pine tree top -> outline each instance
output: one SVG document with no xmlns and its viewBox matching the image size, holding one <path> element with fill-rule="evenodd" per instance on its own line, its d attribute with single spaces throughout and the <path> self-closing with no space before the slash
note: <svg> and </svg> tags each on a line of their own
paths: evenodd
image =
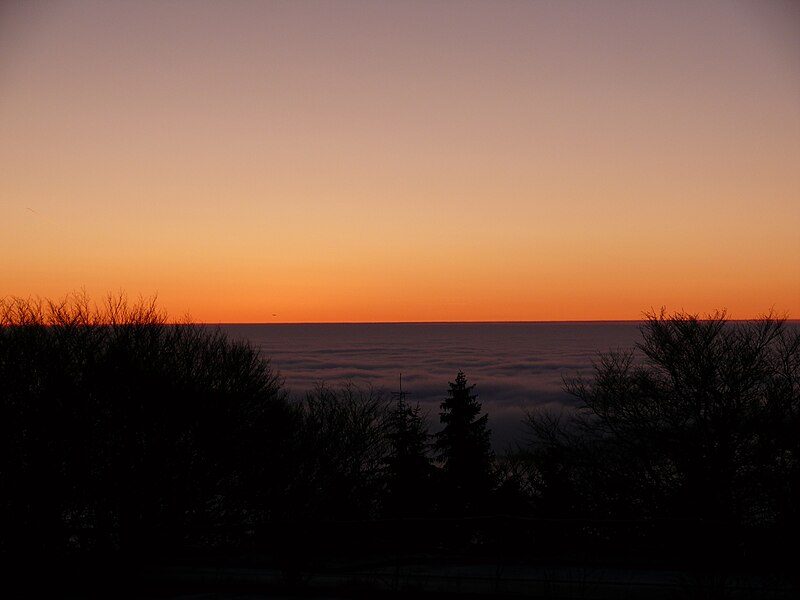
<svg viewBox="0 0 800 600">
<path fill-rule="evenodd" d="M 468 385 L 466 377 L 463 372 L 459 370 L 455 382 L 449 382 L 448 396 L 441 404 L 440 422 L 444 425 L 443 429 L 436 434 L 436 447 L 442 458 L 446 460 L 460 456 L 490 455 L 490 431 L 487 426 L 488 420 L 488 415 L 479 416 L 481 412 L 481 403 L 477 401 L 477 394 L 472 393 L 475 385 Z"/>
<path fill-rule="evenodd" d="M 472 393 L 475 385 L 468 385 L 466 377 L 463 372 L 459 370 L 455 382 L 449 382 L 448 397 L 441 403 L 440 407 L 442 410 L 440 417 L 441 422 L 446 424 L 459 421 L 467 423 L 471 423 L 481 411 L 481 403 L 477 401 L 477 394 Z"/>
</svg>

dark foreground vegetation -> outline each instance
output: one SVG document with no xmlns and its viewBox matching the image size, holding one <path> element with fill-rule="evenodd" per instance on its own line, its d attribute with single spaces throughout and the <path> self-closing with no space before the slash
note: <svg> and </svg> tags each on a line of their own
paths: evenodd
<svg viewBox="0 0 800 600">
<path fill-rule="evenodd" d="M 300 402 L 288 399 L 279 376 L 252 346 L 200 325 L 170 323 L 153 303 L 111 298 L 99 309 L 80 296 L 57 303 L 15 299 L 0 300 L 0 561 L 19 582 L 56 584 L 63 589 L 106 593 L 109 582 L 147 581 L 163 588 L 176 585 L 175 573 L 192 574 L 187 583 L 208 587 L 204 569 L 256 569 L 261 576 L 241 579 L 264 590 L 300 593 L 326 573 L 329 593 L 443 589 L 461 593 L 484 590 L 469 579 L 490 564 L 494 591 L 529 593 L 554 573 L 615 573 L 688 573 L 702 583 L 684 589 L 685 595 L 728 594 L 730 577 L 749 572 L 748 594 L 762 585 L 776 594 L 792 585 L 800 530 L 800 340 L 797 329 L 771 316 L 754 322 L 729 322 L 722 313 L 703 319 L 684 314 L 649 314 L 642 327 L 642 341 L 636 349 L 601 355 L 592 380 L 566 380 L 566 389 L 580 401 L 579 409 L 561 414 L 528 413 L 529 438 L 499 457 L 490 450 L 488 418 L 463 372 L 457 374 L 441 404 L 440 430 L 431 436 L 421 412 L 398 394 L 388 397 L 369 389 L 317 387 Z M 557 588 L 542 584 L 541 595 L 592 595 L 592 587 Z M 457 564 L 466 587 L 445 587 Z M 763 583 L 778 574 L 778 589 Z M 503 582 L 503 571 L 518 574 Z"/>
</svg>

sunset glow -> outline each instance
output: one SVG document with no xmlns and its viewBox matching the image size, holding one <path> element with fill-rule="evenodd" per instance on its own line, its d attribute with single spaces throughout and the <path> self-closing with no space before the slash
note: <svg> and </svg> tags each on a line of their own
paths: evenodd
<svg viewBox="0 0 800 600">
<path fill-rule="evenodd" d="M 167 313 L 207 322 L 308 322 L 592 320 L 638 319 L 650 307 L 703 313 L 726 307 L 733 318 L 752 318 L 772 308 L 800 319 L 800 8 L 792 2 L 100 2 L 78 1 L 53 3 L 4 2 L 0 19 L 0 296 L 60 297 L 83 288 L 94 300 L 122 290 L 134 297 L 155 295 Z"/>
</svg>

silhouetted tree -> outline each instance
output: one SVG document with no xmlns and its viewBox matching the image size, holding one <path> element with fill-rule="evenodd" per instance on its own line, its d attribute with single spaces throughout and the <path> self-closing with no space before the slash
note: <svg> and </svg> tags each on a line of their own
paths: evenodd
<svg viewBox="0 0 800 600">
<path fill-rule="evenodd" d="M 432 464 L 428 455 L 429 435 L 418 405 L 411 407 L 401 396 L 393 407 L 389 416 L 387 435 L 388 441 L 388 454 L 385 460 L 385 477 L 386 485 L 384 501 L 384 512 L 390 516 L 419 516 L 427 514 L 432 506 L 431 489 Z"/>
<path fill-rule="evenodd" d="M 475 386 L 469 385 L 463 372 L 459 371 L 455 381 L 449 383 L 448 397 L 441 403 L 440 421 L 444 427 L 436 435 L 435 448 L 442 466 L 442 476 L 444 511 L 457 515 L 475 511 L 484 507 L 492 487 L 492 474 L 493 454 L 491 449 L 490 432 L 487 426 L 488 415 L 479 416 L 481 412 L 481 405 L 477 400 L 477 395 L 472 393 Z"/>
<path fill-rule="evenodd" d="M 296 509 L 302 508 L 307 516 L 314 519 L 365 519 L 376 515 L 382 470 L 387 448 L 386 430 L 390 404 L 384 396 L 370 388 L 361 388 L 349 383 L 337 390 L 321 385 L 307 394 L 300 408 L 302 424 L 298 432 L 299 440 L 298 448 L 300 463 L 296 479 L 297 499 L 305 505 L 295 504 Z"/>
<path fill-rule="evenodd" d="M 541 413 L 530 413 L 527 420 L 534 437 L 532 447 L 541 506 L 570 506 L 577 512 L 595 517 L 678 518 L 694 522 L 692 534 L 727 550 L 739 549 L 747 536 L 767 532 L 797 535 L 800 447 L 800 332 L 771 315 L 757 321 L 729 322 L 723 312 L 704 318 L 682 313 L 670 314 L 649 314 L 642 328 L 642 340 L 635 351 L 619 351 L 601 355 L 592 380 L 567 380 L 565 388 L 582 402 L 576 414 L 559 417 Z"/>
<path fill-rule="evenodd" d="M 57 303 L 12 298 L 0 300 L 0 483 L 0 553 L 32 565 L 42 558 L 90 554 L 107 557 L 120 551 L 134 558 L 170 552 L 189 541 L 209 543 L 238 538 L 255 522 L 274 517 L 265 509 L 286 485 L 283 454 L 293 421 L 278 377 L 250 344 L 230 340 L 218 330 L 190 324 L 170 324 L 151 300 L 129 305 L 124 297 L 110 298 L 104 308 L 93 308 L 84 294 Z"/>
<path fill-rule="evenodd" d="M 372 389 L 348 384 L 336 389 L 321 385 L 309 392 L 297 406 L 299 426 L 295 429 L 287 461 L 292 465 L 293 475 L 275 508 L 283 517 L 273 532 L 277 560 L 288 578 L 294 580 L 314 570 L 316 562 L 325 554 L 346 555 L 352 551 L 361 551 L 367 523 L 379 514 L 381 499 L 382 471 L 387 449 L 386 429 L 389 405 L 384 396 Z"/>
</svg>

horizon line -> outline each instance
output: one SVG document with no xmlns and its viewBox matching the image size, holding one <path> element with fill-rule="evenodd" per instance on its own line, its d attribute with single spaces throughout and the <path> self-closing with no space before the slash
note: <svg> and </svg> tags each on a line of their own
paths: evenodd
<svg viewBox="0 0 800 600">
<path fill-rule="evenodd" d="M 427 324 L 431 325 L 446 324 L 460 325 L 471 324 L 571 324 L 594 323 L 642 323 L 648 319 L 642 318 L 640 319 L 588 319 L 560 320 L 556 319 L 548 320 L 462 320 L 458 321 L 436 320 L 426 321 L 422 320 L 414 321 L 288 321 L 256 322 L 252 321 L 244 322 L 208 322 L 198 321 L 193 324 L 206 325 L 378 325 Z M 757 321 L 764 317 L 754 317 L 752 318 L 728 318 L 727 321 L 733 322 Z M 800 318 L 775 319 L 787 322 L 800 322 Z M 709 319 L 698 319 L 702 321 Z"/>
<path fill-rule="evenodd" d="M 632 323 L 639 322 L 645 319 L 587 319 L 565 320 L 552 319 L 552 320 L 430 320 L 396 321 L 288 321 L 256 322 L 201 322 L 197 324 L 243 325 L 319 325 L 394 324 L 521 324 L 544 323 L 597 323 L 628 322 Z"/>
</svg>

